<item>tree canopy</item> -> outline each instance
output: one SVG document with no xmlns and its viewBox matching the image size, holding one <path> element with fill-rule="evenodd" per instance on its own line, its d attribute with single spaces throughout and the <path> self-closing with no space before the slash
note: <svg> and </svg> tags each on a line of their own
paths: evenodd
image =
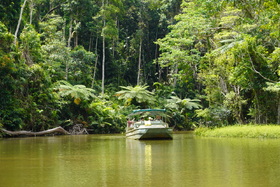
<svg viewBox="0 0 280 187">
<path fill-rule="evenodd" d="M 52 0 L 27 0 L 15 1 L 1 0 L 0 7 L 0 124 L 8 130 L 32 130 L 37 131 L 59 126 L 66 127 L 79 121 L 96 133 L 119 132 L 123 131 L 125 126 L 125 116 L 134 108 L 166 108 L 172 125 L 179 129 L 190 129 L 199 125 L 225 125 L 239 123 L 280 123 L 280 102 L 279 91 L 280 61 L 280 2 L 276 0 L 207 0 L 101 0 L 70 0 L 66 1 Z"/>
</svg>

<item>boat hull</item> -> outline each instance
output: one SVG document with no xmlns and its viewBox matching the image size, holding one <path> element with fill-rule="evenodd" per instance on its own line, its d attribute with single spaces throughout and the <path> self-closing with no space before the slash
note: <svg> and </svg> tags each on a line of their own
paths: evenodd
<svg viewBox="0 0 280 187">
<path fill-rule="evenodd" d="M 143 140 L 160 139 L 173 139 L 172 134 L 172 128 L 134 128 L 136 129 L 127 130 L 126 135 L 127 139 L 128 138 L 139 140 Z"/>
</svg>

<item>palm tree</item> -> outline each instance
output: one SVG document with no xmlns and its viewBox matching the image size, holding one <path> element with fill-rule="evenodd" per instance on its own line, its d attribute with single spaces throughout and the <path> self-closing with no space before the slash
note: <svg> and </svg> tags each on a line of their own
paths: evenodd
<svg viewBox="0 0 280 187">
<path fill-rule="evenodd" d="M 190 110 L 195 109 L 197 109 L 201 107 L 201 105 L 196 102 L 200 102 L 200 100 L 198 99 L 188 99 L 190 98 L 181 99 L 177 96 L 171 96 L 171 99 L 167 99 L 167 103 L 166 108 L 168 108 L 172 110 L 180 110 L 181 112 L 181 113 L 186 109 Z"/>
<path fill-rule="evenodd" d="M 134 87 L 130 86 L 124 87 L 126 86 L 120 86 L 123 90 L 120 91 L 116 93 L 116 95 L 118 98 L 119 99 L 125 100 L 126 105 L 130 105 L 132 104 L 140 106 L 144 108 L 146 108 L 148 104 L 153 104 L 155 100 L 154 96 L 154 93 L 147 90 L 148 86 L 145 86 L 137 85 Z"/>
<path fill-rule="evenodd" d="M 64 97 L 70 96 L 70 97 L 74 99 L 74 103 L 78 105 L 80 104 L 81 100 L 89 100 L 90 97 L 95 97 L 94 92 L 94 90 L 90 88 L 88 88 L 83 85 L 72 85 L 66 81 L 60 81 L 56 83 L 57 85 L 55 88 L 55 90 L 59 90 L 58 91 L 59 96 Z"/>
</svg>

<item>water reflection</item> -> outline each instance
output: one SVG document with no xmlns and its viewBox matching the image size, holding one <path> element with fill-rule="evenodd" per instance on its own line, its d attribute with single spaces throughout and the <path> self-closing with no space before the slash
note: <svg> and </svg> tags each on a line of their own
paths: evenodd
<svg viewBox="0 0 280 187">
<path fill-rule="evenodd" d="M 151 181 L 152 169 L 152 154 L 151 145 L 145 145 L 145 170 L 146 176 L 148 179 L 148 185 L 150 185 L 149 182 Z"/>
<path fill-rule="evenodd" d="M 97 186 L 204 186 L 243 186 L 278 186 L 280 173 L 280 157 L 279 140 L 253 139 L 230 139 L 208 138 L 199 138 L 195 137 L 191 134 L 174 134 L 174 140 L 152 141 L 138 141 L 126 139 L 121 135 L 97 135 L 75 136 L 45 137 L 9 139 L 0 140 L 0 186 Z"/>
</svg>

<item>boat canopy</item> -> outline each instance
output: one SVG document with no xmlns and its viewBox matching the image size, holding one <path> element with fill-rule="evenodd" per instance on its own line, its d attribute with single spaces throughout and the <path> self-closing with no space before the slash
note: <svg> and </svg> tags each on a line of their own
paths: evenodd
<svg viewBox="0 0 280 187">
<path fill-rule="evenodd" d="M 166 109 L 140 109 L 136 110 L 132 110 L 134 111 L 130 114 L 129 115 L 129 116 L 140 115 L 144 113 L 150 113 L 157 114 L 166 112 Z"/>
</svg>

